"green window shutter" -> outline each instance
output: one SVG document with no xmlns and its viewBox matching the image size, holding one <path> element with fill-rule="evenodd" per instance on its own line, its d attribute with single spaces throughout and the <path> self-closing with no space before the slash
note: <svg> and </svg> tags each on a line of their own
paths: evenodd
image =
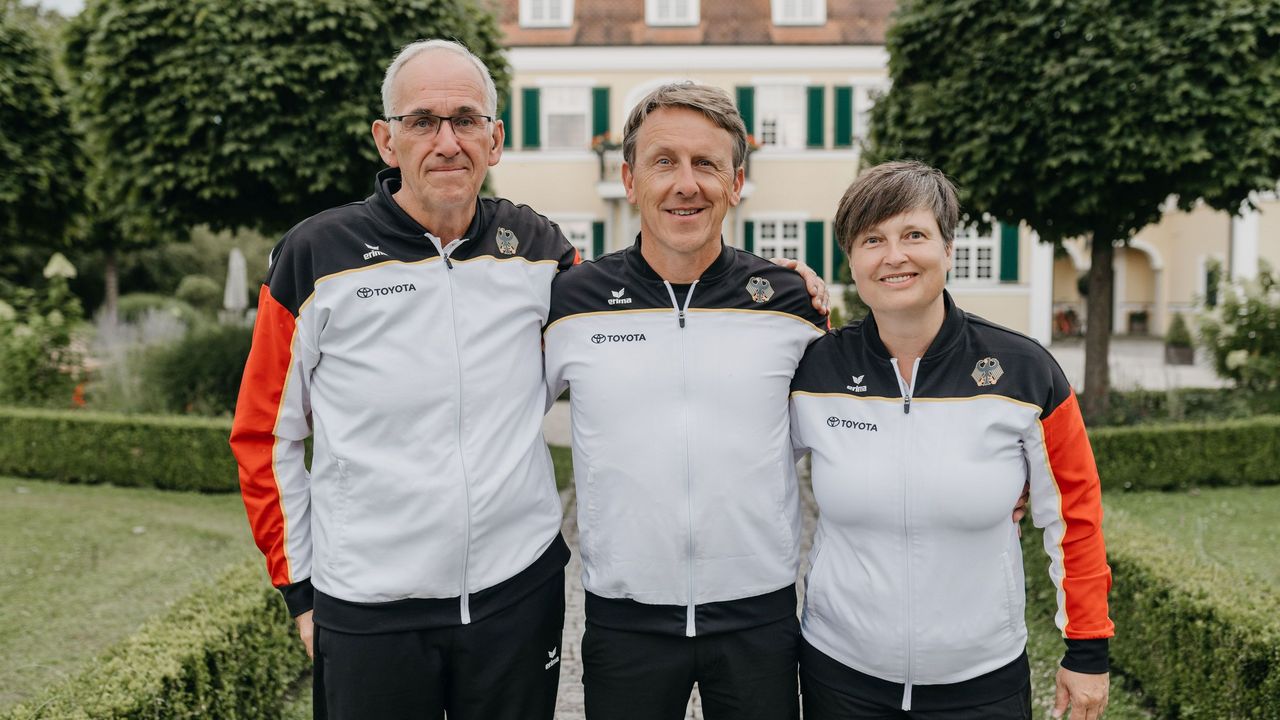
<svg viewBox="0 0 1280 720">
<path fill-rule="evenodd" d="M 592 89 L 592 136 L 605 135 L 609 134 L 609 107 L 610 87 L 597 87 Z"/>
<path fill-rule="evenodd" d="M 509 90 L 503 92 L 499 98 L 500 114 L 500 118 L 504 127 L 504 135 L 503 148 L 509 148 L 513 147 L 514 133 L 514 129 L 511 122 L 511 110 L 512 96 Z"/>
<path fill-rule="evenodd" d="M 854 121 L 853 108 L 854 97 L 852 86 L 836 86 L 834 90 L 835 113 L 834 146 L 838 148 L 852 147 L 853 142 Z"/>
<path fill-rule="evenodd" d="M 1001 252 L 999 281 L 1014 283 L 1018 282 L 1019 248 L 1019 229 L 1017 225 L 1000 223 L 1000 242 Z"/>
<path fill-rule="evenodd" d="M 843 275 L 846 271 L 847 265 L 847 258 L 841 248 L 837 238 L 835 237 L 834 226 L 831 241 L 832 255 L 832 270 L 831 274 L 833 282 L 843 282 Z"/>
<path fill-rule="evenodd" d="M 592 226 L 592 259 L 601 257 L 605 251 L 604 247 L 605 239 L 605 223 L 602 221 L 593 221 Z"/>
<path fill-rule="evenodd" d="M 522 146 L 525 149 L 536 149 L 540 147 L 540 90 L 536 88 L 522 88 L 523 111 Z"/>
<path fill-rule="evenodd" d="M 824 221 L 805 221 L 805 261 L 817 274 L 821 278 L 826 279 L 824 256 Z"/>
<path fill-rule="evenodd" d="M 807 147 L 812 148 L 823 148 L 825 144 L 825 116 L 825 88 L 821 86 L 812 86 L 807 89 Z"/>
<path fill-rule="evenodd" d="M 748 252 L 754 252 L 754 221 L 744 221 L 744 234 L 742 248 Z"/>
<path fill-rule="evenodd" d="M 748 134 L 755 134 L 754 123 L 754 87 L 748 86 L 740 86 L 736 88 L 736 95 L 738 110 L 744 122 Z"/>
</svg>

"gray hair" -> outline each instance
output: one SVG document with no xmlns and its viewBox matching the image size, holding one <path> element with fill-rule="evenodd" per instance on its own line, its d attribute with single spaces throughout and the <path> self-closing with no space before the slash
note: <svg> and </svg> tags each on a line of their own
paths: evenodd
<svg viewBox="0 0 1280 720">
<path fill-rule="evenodd" d="M 834 224 L 835 237 L 844 254 L 850 257 L 853 243 L 859 235 L 882 222 L 901 214 L 919 209 L 931 211 L 938 225 L 945 246 L 950 247 L 959 218 L 959 206 L 956 190 L 951 181 L 939 170 L 919 161 L 894 161 L 877 165 L 862 172 L 848 188 L 839 202 Z"/>
<path fill-rule="evenodd" d="M 623 141 L 623 157 L 628 164 L 634 165 L 639 130 L 648 114 L 662 108 L 688 108 L 701 113 L 717 126 L 729 132 L 733 142 L 733 166 L 735 170 L 743 165 L 747 150 L 747 133 L 743 120 L 730 96 L 721 88 L 689 82 L 663 84 L 640 101 L 631 112 L 625 125 Z"/>
<path fill-rule="evenodd" d="M 393 98 L 393 88 L 395 79 L 402 67 L 415 57 L 427 51 L 438 50 L 448 51 L 469 60 L 476 68 L 483 80 L 487 104 L 484 111 L 492 115 L 497 113 L 497 91 L 492 75 L 482 60 L 459 42 L 441 39 L 418 40 L 403 47 L 388 66 L 381 88 L 381 94 L 384 116 L 394 115 Z"/>
</svg>

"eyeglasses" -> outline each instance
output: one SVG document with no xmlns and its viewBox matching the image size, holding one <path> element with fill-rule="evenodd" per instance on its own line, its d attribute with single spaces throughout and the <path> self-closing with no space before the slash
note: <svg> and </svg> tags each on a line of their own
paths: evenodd
<svg viewBox="0 0 1280 720">
<path fill-rule="evenodd" d="M 445 122 L 450 124 L 455 135 L 461 138 L 470 139 L 481 137 L 484 133 L 488 123 L 493 121 L 493 117 L 479 114 L 467 114 L 450 117 L 440 116 L 428 113 L 413 113 L 403 115 L 386 117 L 386 121 L 400 121 L 405 131 L 410 134 L 423 137 L 435 137 Z"/>
</svg>

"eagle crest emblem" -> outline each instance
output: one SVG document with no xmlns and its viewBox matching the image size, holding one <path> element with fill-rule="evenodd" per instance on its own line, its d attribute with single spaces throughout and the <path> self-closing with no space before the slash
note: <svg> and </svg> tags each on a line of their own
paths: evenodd
<svg viewBox="0 0 1280 720">
<path fill-rule="evenodd" d="M 773 296 L 774 291 L 768 280 L 761 277 L 756 276 L 750 278 L 745 288 L 754 302 L 759 303 L 763 303 L 768 301 Z"/>
<path fill-rule="evenodd" d="M 496 234 L 496 240 L 499 252 L 505 255 L 515 255 L 517 251 L 519 243 L 517 236 L 510 229 L 499 227 Z"/>
<path fill-rule="evenodd" d="M 985 387 L 994 386 L 1002 376 L 1004 374 L 1000 363 L 998 359 L 993 357 L 988 357 L 982 359 L 977 362 L 971 375 L 979 387 Z"/>
</svg>

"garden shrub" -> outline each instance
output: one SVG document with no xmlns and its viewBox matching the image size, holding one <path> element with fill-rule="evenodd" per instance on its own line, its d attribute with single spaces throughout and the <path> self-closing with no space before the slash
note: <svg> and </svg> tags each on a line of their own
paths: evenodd
<svg viewBox="0 0 1280 720">
<path fill-rule="evenodd" d="M 145 381 L 157 388 L 168 411 L 209 415 L 229 414 L 233 412 L 244 368 L 252 341 L 252 327 L 239 325 L 216 325 L 194 331 L 172 345 L 152 351 L 143 374 Z"/>
<path fill-rule="evenodd" d="M 120 296 L 117 305 L 117 315 L 120 323 L 137 325 L 143 323 L 149 313 L 160 312 L 168 314 L 179 320 L 189 329 L 199 323 L 199 314 L 191 304 L 177 298 L 151 293 L 130 293 Z"/>
<path fill-rule="evenodd" d="M 1202 343 L 1213 359 L 1215 368 L 1220 376 L 1234 380 L 1239 387 L 1254 390 L 1280 389 L 1280 287 L 1269 266 L 1263 263 L 1255 279 L 1234 283 L 1223 289 L 1218 307 L 1204 314 L 1200 320 L 1200 332 Z"/>
<path fill-rule="evenodd" d="M 1147 390 L 1111 391 L 1108 412 L 1097 422 L 1091 423 L 1091 427 L 1122 426 L 1147 423 L 1196 422 L 1249 418 L 1261 415 L 1280 414 L 1280 390 L 1243 392 L 1235 388 L 1181 388 L 1166 390 Z"/>
<path fill-rule="evenodd" d="M 81 674 L 51 688 L 42 695 L 0 715 L 4 720 L 130 718 L 153 720 L 207 719 L 274 720 L 281 716 L 286 692 L 310 665 L 279 592 L 267 583 L 260 559 L 234 566 L 211 584 L 184 598 L 163 616 L 144 625 L 139 632 L 108 651 Z"/>
<path fill-rule="evenodd" d="M 0 408 L 0 474 L 77 483 L 109 483 L 121 486 L 144 486 L 165 489 L 207 492 L 238 492 L 238 470 L 228 445 L 230 421 L 219 419 L 113 415 L 93 412 Z"/>
<path fill-rule="evenodd" d="M 43 270 L 47 283 L 43 289 L 16 288 L 8 303 L 0 299 L 0 402 L 69 407 L 72 403 L 72 391 L 81 374 L 81 357 L 73 341 L 73 332 L 82 315 L 80 303 L 69 288 L 68 280 L 75 276 L 75 268 L 59 253 L 55 253 Z"/>
<path fill-rule="evenodd" d="M 175 298 L 203 311 L 211 314 L 222 308 L 224 291 L 217 281 L 205 275 L 186 275 L 180 281 L 175 292 Z"/>
<path fill-rule="evenodd" d="M 1232 574 L 1172 550 L 1140 522 L 1118 510 L 1108 509 L 1105 524 L 1108 558 L 1114 576 L 1109 596 L 1110 614 L 1118 629 L 1111 643 L 1112 668 L 1140 684 L 1145 696 L 1155 704 L 1158 718 L 1280 718 L 1280 593 L 1261 581 Z M 1046 622 L 1056 610 L 1055 592 L 1046 575 L 1041 531 L 1024 532 L 1023 547 L 1027 577 L 1029 622 Z"/>
<path fill-rule="evenodd" d="M 1089 432 L 1104 490 L 1167 490 L 1201 486 L 1230 485 L 1262 485 L 1280 483 L 1280 416 L 1264 416 L 1249 420 L 1227 421 L 1217 423 L 1154 425 L 1123 428 L 1100 428 Z"/>
</svg>

